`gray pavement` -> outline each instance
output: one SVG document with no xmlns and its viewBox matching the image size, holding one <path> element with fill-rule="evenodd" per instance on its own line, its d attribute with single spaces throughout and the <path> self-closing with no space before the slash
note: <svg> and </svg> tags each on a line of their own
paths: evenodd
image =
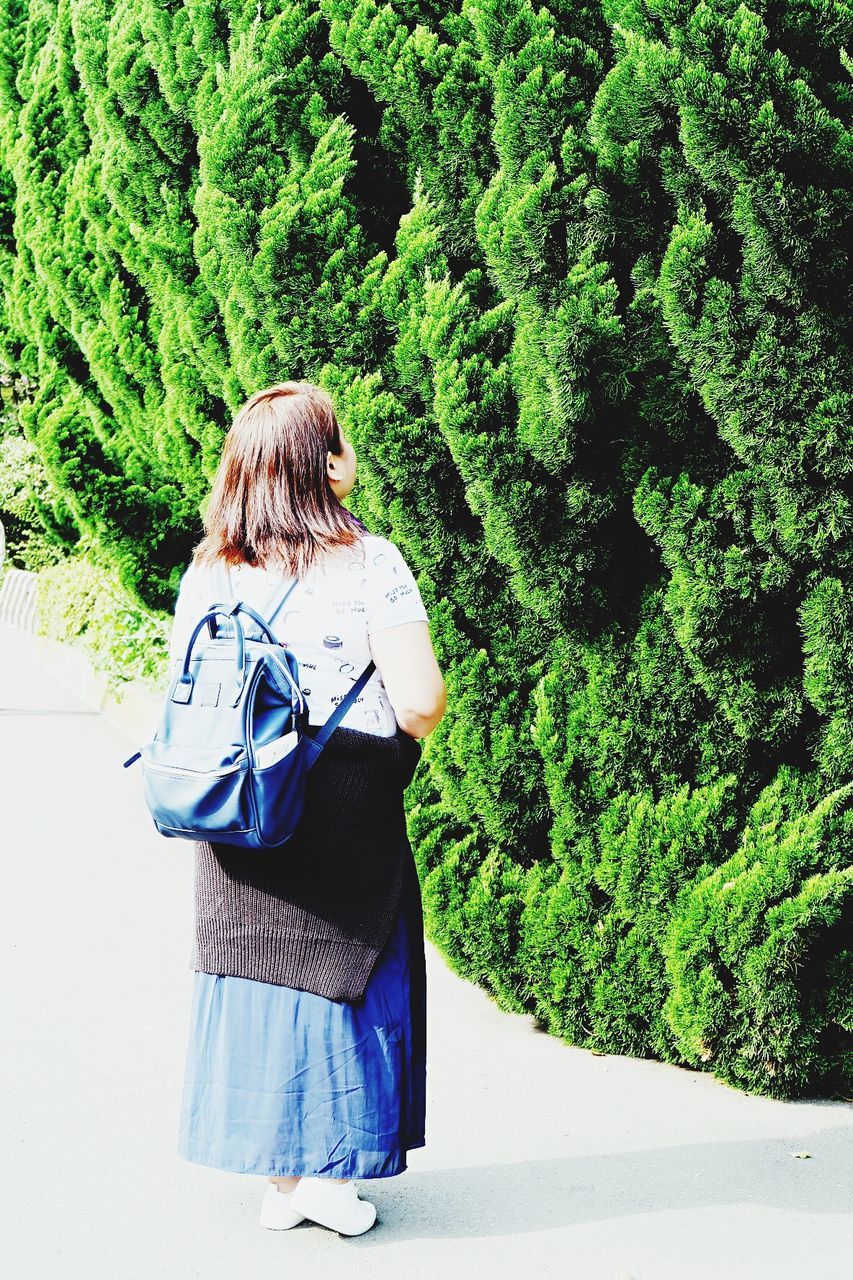
<svg viewBox="0 0 853 1280">
<path fill-rule="evenodd" d="M 744 1095 L 704 1074 L 645 1060 L 593 1055 L 535 1030 L 532 1019 L 503 1013 L 486 994 L 456 977 L 428 941 L 428 1074 L 427 1147 L 411 1152 L 408 1171 L 396 1178 L 359 1181 L 361 1192 L 377 1204 L 380 1222 L 366 1235 L 348 1239 L 308 1223 L 288 1232 L 267 1232 L 255 1222 L 265 1180 L 188 1164 L 176 1155 L 177 1124 L 192 982 L 189 966 L 192 899 L 190 846 L 158 836 L 143 805 L 139 772 L 120 768 L 135 744 L 81 701 L 35 658 L 28 635 L 0 623 L 0 781 L 5 855 L 1 904 L 3 1022 L 0 1266 L 14 1280 L 231 1280 L 251 1276 L 329 1279 L 554 1276 L 624 1280 L 853 1280 L 853 1105 L 821 1101 L 785 1103 Z"/>
</svg>

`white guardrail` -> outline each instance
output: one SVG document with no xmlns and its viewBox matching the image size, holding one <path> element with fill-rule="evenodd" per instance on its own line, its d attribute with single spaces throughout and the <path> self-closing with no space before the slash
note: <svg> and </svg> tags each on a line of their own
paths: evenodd
<svg viewBox="0 0 853 1280">
<path fill-rule="evenodd" d="M 0 620 L 14 624 L 34 633 L 36 629 L 37 618 L 36 607 L 36 589 L 37 577 L 35 573 L 17 569 L 8 568 L 0 583 Z"/>
</svg>

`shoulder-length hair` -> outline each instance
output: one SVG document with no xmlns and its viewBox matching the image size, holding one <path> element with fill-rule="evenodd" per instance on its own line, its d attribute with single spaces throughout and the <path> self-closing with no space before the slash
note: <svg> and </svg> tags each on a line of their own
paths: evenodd
<svg viewBox="0 0 853 1280">
<path fill-rule="evenodd" d="M 194 564 L 211 564 L 221 557 L 231 566 L 242 563 L 280 569 L 300 577 L 315 561 L 340 547 L 353 545 L 369 530 L 345 508 L 330 486 L 327 470 L 327 453 L 342 454 L 343 444 L 332 401 L 324 390 L 307 381 L 288 381 L 258 391 L 240 408 L 227 434 L 204 514 L 205 535 L 193 551 Z"/>
</svg>

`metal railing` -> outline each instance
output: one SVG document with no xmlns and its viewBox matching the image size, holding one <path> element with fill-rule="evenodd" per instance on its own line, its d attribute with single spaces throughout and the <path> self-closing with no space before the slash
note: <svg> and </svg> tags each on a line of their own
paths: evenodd
<svg viewBox="0 0 853 1280">
<path fill-rule="evenodd" d="M 11 623 L 35 633 L 37 624 L 36 595 L 37 574 L 9 567 L 0 583 L 0 620 Z"/>
</svg>

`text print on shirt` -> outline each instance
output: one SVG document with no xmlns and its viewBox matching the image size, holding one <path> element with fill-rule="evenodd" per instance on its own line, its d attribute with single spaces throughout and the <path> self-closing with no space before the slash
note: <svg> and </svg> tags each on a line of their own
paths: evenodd
<svg viewBox="0 0 853 1280">
<path fill-rule="evenodd" d="M 297 584 L 271 626 L 274 636 L 295 653 L 300 669 L 300 684 L 309 708 L 309 724 L 323 724 L 371 659 L 368 634 L 412 621 L 429 621 L 415 577 L 395 542 L 373 534 L 363 536 L 359 543 L 314 566 Z M 170 645 L 171 662 L 183 657 L 194 624 L 213 600 L 239 597 L 256 610 L 265 608 L 283 575 L 254 566 L 240 565 L 229 569 L 227 591 L 224 564 L 213 568 L 189 566 L 180 584 Z M 380 673 L 376 669 L 340 724 L 386 737 L 396 732 L 397 722 Z"/>
</svg>

